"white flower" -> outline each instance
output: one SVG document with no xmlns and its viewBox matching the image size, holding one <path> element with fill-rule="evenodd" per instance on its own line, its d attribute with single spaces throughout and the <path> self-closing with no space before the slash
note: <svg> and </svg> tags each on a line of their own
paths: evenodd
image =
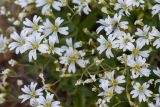
<svg viewBox="0 0 160 107">
<path fill-rule="evenodd" d="M 115 71 L 111 71 L 113 72 L 109 72 L 105 73 L 104 79 L 105 78 L 104 80 L 102 79 L 101 81 L 108 80 L 108 87 L 112 89 L 114 91 L 119 94 L 121 94 L 123 90 L 124 91 L 126 89 L 120 86 L 119 85 L 126 82 L 125 79 L 124 75 L 119 76 L 115 78 L 114 75 Z M 103 85 L 100 85 L 105 88 L 103 88 L 104 90 L 107 86 L 104 87 Z"/>
<path fill-rule="evenodd" d="M 57 40 L 57 37 L 56 37 L 52 35 L 53 36 L 49 36 L 48 43 L 48 53 L 51 54 L 51 53 L 54 54 L 55 53 L 61 56 L 62 54 L 63 51 L 64 53 L 64 50 L 60 48 L 55 47 L 55 44 Z"/>
<path fill-rule="evenodd" d="M 158 66 L 156 70 L 153 70 L 154 74 L 158 76 L 159 78 L 160 76 L 160 68 L 159 70 Z"/>
<path fill-rule="evenodd" d="M 34 32 L 43 32 L 43 26 L 41 25 L 39 25 L 39 23 L 41 19 L 40 15 L 39 18 L 36 14 L 33 18 L 33 22 L 27 18 L 26 18 L 24 22 L 23 20 L 23 24 L 26 26 L 24 27 L 22 32 L 26 32 L 26 33 L 30 34 Z"/>
<path fill-rule="evenodd" d="M 158 14 L 160 20 L 160 14 L 159 16 L 160 10 L 160 0 L 155 0 L 157 4 L 152 7 L 152 14 L 153 16 L 157 14 Z"/>
<path fill-rule="evenodd" d="M 2 36 L 4 35 L 0 35 L 0 53 L 5 53 L 6 51 L 9 40 L 5 37 Z"/>
<path fill-rule="evenodd" d="M 56 37 L 57 38 L 56 42 L 59 42 L 58 36 L 58 32 L 59 33 L 63 35 L 68 35 L 69 34 L 68 29 L 70 28 L 66 27 L 60 27 L 64 20 L 59 17 L 55 19 L 55 23 L 53 25 L 48 18 L 47 20 L 46 18 L 46 22 L 44 22 L 44 35 L 46 36 L 51 35 Z"/>
<path fill-rule="evenodd" d="M 145 2 L 143 1 L 145 0 L 129 0 L 129 1 L 132 5 L 133 6 L 140 7 L 138 6 L 143 7 Z"/>
<path fill-rule="evenodd" d="M 39 96 L 39 98 L 37 100 L 39 104 L 37 107 L 61 107 L 60 104 L 60 102 L 58 101 L 53 101 L 53 99 L 54 95 L 49 93 L 48 91 L 46 97 L 46 98 L 42 96 Z"/>
<path fill-rule="evenodd" d="M 19 98 L 20 99 L 22 100 L 22 103 L 26 101 L 27 100 L 37 98 L 39 96 L 43 95 L 42 91 L 44 90 L 41 88 L 36 90 L 37 83 L 31 82 L 31 84 L 27 86 L 25 85 L 23 86 L 25 87 L 21 89 L 25 94 L 20 95 Z"/>
<path fill-rule="evenodd" d="M 48 45 L 46 44 L 41 44 L 42 41 L 44 37 L 43 36 L 39 36 L 42 34 L 35 32 L 27 38 L 27 42 L 25 46 L 26 49 L 29 50 L 30 50 L 29 53 L 29 61 L 32 61 L 32 59 L 36 60 L 37 58 L 37 51 L 36 53 L 37 50 L 42 53 L 47 53 L 48 47 Z"/>
<path fill-rule="evenodd" d="M 34 2 L 34 0 L 16 0 L 15 3 L 16 4 L 20 5 L 22 8 L 23 8 L 30 4 Z"/>
<path fill-rule="evenodd" d="M 88 4 L 90 3 L 90 0 L 72 0 L 72 3 L 79 5 L 74 7 L 77 9 L 77 12 L 80 16 L 81 14 L 82 10 L 85 14 L 89 14 L 90 11 L 91 13 L 91 9 L 90 9 Z"/>
<path fill-rule="evenodd" d="M 143 58 L 147 58 L 149 56 L 150 50 L 141 51 L 142 47 L 142 45 L 140 44 L 136 44 L 136 48 L 132 43 L 129 47 L 127 47 L 130 52 L 131 50 L 132 54 L 128 56 L 132 59 L 132 60 L 138 58 L 140 56 L 145 57 Z"/>
<path fill-rule="evenodd" d="M 138 42 L 136 43 L 142 46 L 147 45 L 149 45 L 150 41 L 155 38 L 151 35 L 150 34 L 149 29 L 150 31 L 150 27 L 146 25 L 142 28 L 144 29 L 142 30 L 138 28 L 137 27 L 137 32 L 135 33 L 138 37 L 139 35 L 139 37 L 136 42 Z"/>
<path fill-rule="evenodd" d="M 128 56 L 126 54 L 122 54 L 124 55 L 117 57 L 118 60 L 121 61 L 122 64 L 126 64 L 128 61 Z"/>
<path fill-rule="evenodd" d="M 99 96 L 103 96 L 104 98 L 104 100 L 107 100 L 105 101 L 110 102 L 110 99 L 114 96 L 113 89 L 111 88 L 107 88 L 109 89 L 106 89 L 102 92 L 97 95 Z"/>
<path fill-rule="evenodd" d="M 142 86 L 140 83 L 136 82 L 133 86 L 134 90 L 131 91 L 131 93 L 132 95 L 133 93 L 132 98 L 134 98 L 138 97 L 139 101 L 139 102 L 143 102 L 141 101 L 146 102 L 148 97 L 151 97 L 152 93 L 149 89 L 148 91 L 148 89 L 150 85 L 145 82 L 145 84 L 144 82 Z"/>
<path fill-rule="evenodd" d="M 71 48 L 73 47 L 69 47 L 66 51 L 64 55 L 59 58 L 60 59 L 60 63 L 63 64 L 68 65 L 68 72 L 71 73 L 71 72 L 75 73 L 76 71 L 75 63 L 76 64 L 77 64 L 81 67 L 83 68 L 87 66 L 85 65 L 89 62 L 83 59 L 84 55 L 85 57 L 85 52 L 76 50 L 76 49 Z"/>
<path fill-rule="evenodd" d="M 10 59 L 8 62 L 8 64 L 12 66 L 12 67 L 16 65 L 17 63 L 17 61 L 13 59 Z"/>
<path fill-rule="evenodd" d="M 51 5 L 55 10 L 60 11 L 61 10 L 61 8 L 63 6 L 62 3 L 59 0 L 36 0 L 35 2 L 36 2 L 36 7 L 42 7 L 42 13 L 44 16 L 48 10 L 49 11 L 51 9 Z M 42 6 L 43 6 L 43 7 Z"/>
<path fill-rule="evenodd" d="M 132 73 L 133 78 L 138 78 L 140 75 L 140 77 L 144 76 L 149 77 L 150 73 L 150 70 L 148 68 L 148 64 L 145 63 L 146 61 L 147 60 L 141 57 L 138 57 L 138 59 L 137 57 L 135 61 L 131 59 L 129 59 L 128 64 L 128 66 L 132 67 L 131 71 Z"/>
<path fill-rule="evenodd" d="M 113 96 L 114 95 L 113 90 L 113 88 L 109 88 L 108 85 L 109 87 L 109 81 L 108 80 L 100 79 L 100 83 L 99 88 L 100 86 L 103 90 L 103 92 L 99 93 L 98 96 L 103 96 L 106 101 L 109 102 L 110 102 L 110 100 Z"/>
<path fill-rule="evenodd" d="M 16 32 L 15 32 L 11 34 L 11 38 L 15 41 L 13 42 L 12 42 L 7 46 L 11 49 L 9 50 L 14 50 L 15 49 L 16 54 L 22 53 L 21 54 L 25 52 L 26 50 L 26 48 L 24 48 L 26 43 L 27 38 L 26 33 L 22 32 L 21 31 L 20 35 Z"/>
<path fill-rule="evenodd" d="M 119 10 L 119 14 L 122 15 L 124 15 L 124 12 L 128 17 L 130 14 L 130 12 L 128 12 L 132 10 L 131 2 L 128 0 L 118 0 L 118 3 L 116 3 L 114 8 L 115 10 Z"/>
<path fill-rule="evenodd" d="M 97 28 L 96 32 L 98 33 L 102 30 L 104 29 L 105 30 L 107 34 L 115 33 L 120 31 L 120 28 L 126 30 L 124 29 L 128 29 L 128 24 L 127 26 L 128 22 L 126 21 L 124 21 L 120 22 L 122 16 L 117 14 L 115 14 L 113 18 L 109 18 L 111 17 L 109 15 L 108 18 L 104 19 L 100 19 L 100 20 L 96 22 L 101 24 L 101 26 Z"/>
<path fill-rule="evenodd" d="M 134 44 L 132 43 L 136 40 L 132 38 L 134 37 L 129 34 L 131 33 L 127 33 L 127 34 L 123 32 L 121 33 L 122 32 L 118 32 L 122 34 L 116 38 L 118 38 L 119 39 L 115 41 L 119 44 L 119 49 L 123 49 L 123 51 L 126 51 L 128 48 L 129 47 L 132 45 Z"/>
<path fill-rule="evenodd" d="M 151 31 L 150 35 L 156 38 L 157 39 L 153 42 L 153 46 L 156 46 L 156 48 L 160 48 L 160 32 L 158 31 L 159 30 L 154 27 L 152 27 L 152 31 Z"/>
<path fill-rule="evenodd" d="M 2 104 L 7 100 L 5 98 L 6 94 L 4 93 L 0 93 L 0 104 Z"/>
<path fill-rule="evenodd" d="M 72 38 L 66 38 L 66 42 L 67 46 L 62 46 L 63 51 L 64 50 L 68 50 L 68 48 L 71 48 L 69 47 L 76 49 L 82 47 L 82 42 L 80 41 L 81 42 L 77 42 L 73 43 Z"/>
<path fill-rule="evenodd" d="M 106 40 L 101 34 L 100 36 L 97 40 L 100 44 L 100 46 L 96 49 L 99 51 L 99 55 L 100 54 L 106 50 L 106 52 L 105 52 L 107 57 L 110 58 L 110 57 L 114 57 L 114 56 L 111 50 L 112 48 L 116 48 L 117 46 L 116 42 L 114 41 L 115 39 L 115 37 L 111 35 L 108 36 L 108 40 Z"/>
</svg>

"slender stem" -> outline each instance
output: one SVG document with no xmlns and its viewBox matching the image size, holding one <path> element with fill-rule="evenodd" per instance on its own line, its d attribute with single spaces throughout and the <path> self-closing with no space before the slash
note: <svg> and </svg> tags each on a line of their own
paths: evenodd
<svg viewBox="0 0 160 107">
<path fill-rule="evenodd" d="M 115 107 L 119 105 L 120 104 L 124 103 L 128 103 L 128 101 L 121 101 L 112 106 L 113 107 Z"/>
</svg>

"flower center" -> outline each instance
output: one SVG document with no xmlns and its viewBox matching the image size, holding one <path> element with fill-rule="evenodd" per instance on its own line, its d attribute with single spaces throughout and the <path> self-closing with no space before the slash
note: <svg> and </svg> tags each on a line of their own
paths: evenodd
<svg viewBox="0 0 160 107">
<path fill-rule="evenodd" d="M 133 51 L 133 55 L 136 56 L 140 55 L 139 54 L 139 50 L 138 49 L 134 49 Z"/>
<path fill-rule="evenodd" d="M 115 79 L 114 81 L 113 79 L 112 84 L 114 87 L 118 86 L 118 83 Z"/>
<path fill-rule="evenodd" d="M 20 40 L 20 42 L 19 42 L 21 46 L 25 44 L 25 40 Z"/>
<path fill-rule="evenodd" d="M 127 37 L 124 41 L 125 45 L 126 44 L 131 41 L 130 40 L 129 37 L 128 39 Z"/>
<path fill-rule="evenodd" d="M 108 97 L 112 97 L 113 96 L 113 92 L 107 92 L 106 95 Z"/>
<path fill-rule="evenodd" d="M 38 31 L 39 27 L 39 25 L 38 24 L 34 24 L 33 30 L 34 29 L 36 31 Z"/>
<path fill-rule="evenodd" d="M 79 57 L 80 56 L 78 52 L 77 51 L 74 55 L 70 56 L 70 60 L 69 58 L 70 62 L 76 62 L 76 61 Z"/>
<path fill-rule="evenodd" d="M 112 48 L 112 43 L 110 42 L 106 42 L 106 47 L 111 48 Z"/>
<path fill-rule="evenodd" d="M 59 28 L 58 26 L 54 25 L 53 24 L 52 29 L 54 32 L 58 32 Z"/>
<path fill-rule="evenodd" d="M 45 107 L 51 107 L 51 103 L 46 103 Z"/>
<path fill-rule="evenodd" d="M 32 98 L 36 97 L 36 93 L 33 91 L 34 92 L 30 92 L 32 93 L 30 94 Z"/>
<path fill-rule="evenodd" d="M 53 3 L 53 0 L 48 0 L 46 1 L 50 4 Z"/>
<path fill-rule="evenodd" d="M 33 44 L 33 49 L 38 49 L 39 48 L 39 44 Z"/>
<path fill-rule="evenodd" d="M 138 90 L 141 92 L 144 92 L 144 87 L 143 86 L 139 86 Z"/>
<path fill-rule="evenodd" d="M 134 66 L 134 70 L 136 71 L 140 71 L 141 68 L 138 64 Z"/>
<path fill-rule="evenodd" d="M 148 34 L 144 33 L 143 35 L 145 39 L 148 39 Z"/>
</svg>

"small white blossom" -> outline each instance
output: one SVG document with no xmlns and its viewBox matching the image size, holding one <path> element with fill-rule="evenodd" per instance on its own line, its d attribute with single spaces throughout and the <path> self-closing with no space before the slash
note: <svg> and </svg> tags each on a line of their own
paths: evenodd
<svg viewBox="0 0 160 107">
<path fill-rule="evenodd" d="M 126 89 L 120 86 L 119 85 L 126 82 L 125 79 L 124 75 L 119 76 L 115 78 L 114 74 L 115 76 L 115 71 L 111 71 L 113 72 L 109 72 L 105 73 L 105 74 L 104 78 L 106 79 L 102 79 L 101 82 L 106 83 L 107 83 L 108 80 L 108 86 L 110 88 L 117 93 L 120 94 Z M 108 88 L 107 87 L 105 84 L 101 84 L 101 87 L 104 89 Z"/>
<path fill-rule="evenodd" d="M 22 8 L 23 8 L 30 4 L 34 2 L 34 0 L 16 0 L 15 3 L 16 4 L 20 5 Z"/>
<path fill-rule="evenodd" d="M 144 0 L 129 0 L 129 1 L 132 5 L 133 6 L 140 7 L 144 7 L 144 2 L 145 4 Z"/>
<path fill-rule="evenodd" d="M 61 107 L 60 104 L 60 102 L 58 101 L 54 101 L 53 99 L 54 95 L 49 93 L 50 92 L 47 92 L 46 97 L 46 98 L 43 96 L 39 96 L 39 98 L 37 100 L 39 104 L 37 107 Z"/>
<path fill-rule="evenodd" d="M 131 70 L 133 78 L 138 78 L 140 75 L 140 77 L 144 76 L 149 77 L 150 73 L 150 69 L 149 71 L 148 66 L 146 63 L 146 59 L 142 58 L 143 57 L 138 57 L 138 59 L 137 57 L 135 61 L 131 59 L 129 59 L 128 63 L 128 67 L 129 65 L 132 69 Z"/>
<path fill-rule="evenodd" d="M 142 46 L 142 47 L 146 45 L 150 45 L 148 44 L 150 43 L 152 39 L 153 39 L 155 38 L 151 35 L 150 34 L 150 30 L 149 32 L 150 28 L 150 27 L 146 25 L 142 28 L 144 29 L 142 30 L 138 28 L 137 27 L 137 32 L 135 33 L 138 37 L 137 42 L 136 40 L 137 44 L 138 44 Z"/>
<path fill-rule="evenodd" d="M 5 98 L 6 94 L 4 93 L 0 93 L 0 104 L 2 104 L 7 100 Z"/>
<path fill-rule="evenodd" d="M 160 20 L 160 13 L 159 15 L 160 11 L 160 0 L 155 0 L 156 2 L 156 3 L 152 8 L 152 14 L 153 16 L 157 14 L 158 14 Z"/>
<path fill-rule="evenodd" d="M 106 52 L 105 52 L 107 57 L 110 58 L 110 57 L 114 57 L 113 53 L 112 53 L 111 49 L 117 48 L 117 44 L 115 40 L 114 42 L 115 38 L 115 36 L 111 35 L 109 35 L 107 41 L 101 34 L 100 36 L 97 40 L 100 44 L 99 48 L 98 46 L 97 49 L 99 51 L 99 55 L 100 54 L 106 50 Z"/>
<path fill-rule="evenodd" d="M 35 0 L 36 3 L 36 7 L 42 7 L 42 14 L 45 15 L 47 11 L 49 11 L 51 8 L 52 6 L 55 10 L 60 11 L 61 11 L 61 7 L 63 6 L 61 2 L 58 0 Z"/>
<path fill-rule="evenodd" d="M 74 7 L 77 9 L 77 12 L 80 16 L 82 11 L 86 14 L 90 14 L 88 13 L 92 11 L 91 10 L 89 7 L 90 0 L 72 0 L 72 3 L 79 5 Z"/>
<path fill-rule="evenodd" d="M 27 37 L 26 33 L 21 32 L 20 35 L 16 32 L 15 32 L 11 34 L 11 37 L 14 41 L 10 43 L 8 47 L 11 49 L 9 50 L 14 50 L 15 49 L 16 54 L 22 53 L 21 54 L 25 52 L 26 50 L 26 48 L 24 48 L 26 43 Z"/>
<path fill-rule="evenodd" d="M 120 15 L 125 15 L 126 14 L 128 16 L 130 15 L 130 11 L 132 10 L 131 2 L 129 0 L 118 0 L 118 3 L 116 3 L 114 8 L 115 10 L 119 10 L 119 13 Z M 126 13 L 124 14 L 124 13 Z"/>
<path fill-rule="evenodd" d="M 128 23 L 129 22 L 125 21 L 120 22 L 120 21 L 122 17 L 121 15 L 115 14 L 113 18 L 112 19 L 109 15 L 108 18 L 104 19 L 100 19 L 100 20 L 96 22 L 101 24 L 101 26 L 97 28 L 96 32 L 99 34 L 99 32 L 103 30 L 104 29 L 105 30 L 107 34 L 116 33 L 117 31 L 117 34 L 120 30 L 120 28 L 126 30 L 124 29 L 128 29 Z"/>
<path fill-rule="evenodd" d="M 25 46 L 26 49 L 29 50 L 30 50 L 29 53 L 29 61 L 32 61 L 32 59 L 36 60 L 37 58 L 37 50 L 42 53 L 47 53 L 48 45 L 47 44 L 43 44 L 41 43 L 44 37 L 40 35 L 42 34 L 35 32 L 27 38 L 27 42 Z"/>
<path fill-rule="evenodd" d="M 149 56 L 150 50 L 141 51 L 142 47 L 143 48 L 141 44 L 137 44 L 136 42 L 136 47 L 132 44 L 128 47 L 127 47 L 129 51 L 133 52 L 131 53 L 132 54 L 128 56 L 132 59 L 132 60 L 138 58 L 140 56 L 146 58 Z"/>
<path fill-rule="evenodd" d="M 37 83 L 31 82 L 31 84 L 27 86 L 25 85 L 24 84 L 24 88 L 20 89 L 25 93 L 21 95 L 20 94 L 19 99 L 23 100 L 22 101 L 22 103 L 26 101 L 27 100 L 37 98 L 39 96 L 43 95 L 42 91 L 44 90 L 42 88 L 36 89 Z"/>
<path fill-rule="evenodd" d="M 153 46 L 156 46 L 156 48 L 160 48 L 160 32 L 158 31 L 159 30 L 154 27 L 152 27 L 152 30 L 150 34 L 151 35 L 157 39 L 153 42 Z"/>
<path fill-rule="evenodd" d="M 146 102 L 148 97 L 151 97 L 152 93 L 149 89 L 148 91 L 148 89 L 150 85 L 146 83 L 143 83 L 143 85 L 139 84 L 141 83 L 136 82 L 133 86 L 134 90 L 131 91 L 131 93 L 132 95 L 133 93 L 132 98 L 134 98 L 138 97 L 139 101 L 139 102 L 143 102 L 141 101 Z"/>
<path fill-rule="evenodd" d="M 55 36 L 57 40 L 56 39 L 57 44 L 59 41 L 58 37 L 58 33 L 62 34 L 63 35 L 67 35 L 70 33 L 68 32 L 69 28 L 67 27 L 61 27 L 61 24 L 65 21 L 59 17 L 55 19 L 55 23 L 53 25 L 49 19 L 46 19 L 46 22 L 44 22 L 44 35 L 46 36 L 50 35 Z"/>
<path fill-rule="evenodd" d="M 2 35 L 0 35 L 0 53 L 5 53 L 7 49 L 7 47 L 9 40 L 5 37 Z"/>
<path fill-rule="evenodd" d="M 126 51 L 128 48 L 129 47 L 132 45 L 134 44 L 132 43 L 136 40 L 135 39 L 134 40 L 132 35 L 129 34 L 131 33 L 127 33 L 127 34 L 123 32 L 122 32 L 120 36 L 116 37 L 119 39 L 115 41 L 119 44 L 119 49 L 123 49 L 123 51 Z M 120 33 L 120 32 L 119 31 L 119 33 Z"/>
<path fill-rule="evenodd" d="M 36 15 L 33 17 L 33 22 L 27 18 L 26 17 L 25 21 L 23 21 L 23 24 L 26 26 L 24 27 L 22 32 L 26 32 L 26 33 L 30 34 L 34 32 L 43 32 L 43 26 L 41 25 L 39 25 L 39 23 L 41 19 L 41 17 Z"/>
<path fill-rule="evenodd" d="M 85 54 L 83 51 L 79 51 L 70 47 L 69 46 L 68 50 L 66 50 L 65 54 L 58 59 L 60 59 L 60 63 L 63 64 L 68 65 L 68 72 L 71 73 L 71 72 L 75 73 L 76 71 L 76 65 L 74 64 L 77 64 L 81 67 L 83 68 L 87 66 L 85 65 L 89 62 L 85 60 L 82 58 L 86 55 Z"/>
<path fill-rule="evenodd" d="M 12 66 L 12 67 L 16 65 L 17 63 L 17 61 L 13 59 L 10 59 L 8 62 L 8 64 Z"/>
</svg>

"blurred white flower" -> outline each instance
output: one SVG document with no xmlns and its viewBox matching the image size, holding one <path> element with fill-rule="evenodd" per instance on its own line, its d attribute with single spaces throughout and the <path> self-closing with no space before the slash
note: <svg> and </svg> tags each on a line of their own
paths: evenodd
<svg viewBox="0 0 160 107">
<path fill-rule="evenodd" d="M 105 73 L 104 78 L 106 79 L 101 79 L 101 81 L 99 82 L 107 83 L 108 80 L 108 87 L 110 88 L 117 93 L 120 94 L 126 89 L 120 86 L 119 85 L 126 82 L 125 80 L 125 76 L 123 75 L 119 76 L 115 78 L 114 74 L 115 76 L 115 71 L 111 71 L 113 72 L 109 72 Z M 101 87 L 106 90 L 107 86 L 107 84 L 105 85 L 106 84 L 101 84 Z"/>
<path fill-rule="evenodd" d="M 153 39 L 155 38 L 151 35 L 150 34 L 150 30 L 149 32 L 150 28 L 150 27 L 146 25 L 142 28 L 144 29 L 142 30 L 138 28 L 137 27 L 137 32 L 135 33 L 138 37 L 137 41 L 136 39 L 137 44 L 141 45 L 142 47 L 146 45 L 150 45 L 148 44 L 150 43 L 152 39 Z"/>
<path fill-rule="evenodd" d="M 134 90 L 131 91 L 131 93 L 132 95 L 133 93 L 132 98 L 134 98 L 138 97 L 139 101 L 139 102 L 143 102 L 141 101 L 146 102 L 147 101 L 148 97 L 151 97 L 153 92 L 152 92 L 149 90 L 148 89 L 150 85 L 145 82 L 145 84 L 144 82 L 142 86 L 140 83 L 136 82 L 133 86 Z"/>
<path fill-rule="evenodd" d="M 156 2 L 156 3 L 152 8 L 152 14 L 153 16 L 157 14 L 158 14 L 160 20 L 160 13 L 159 15 L 160 11 L 160 0 L 155 0 Z"/>
<path fill-rule="evenodd" d="M 136 47 L 132 44 L 131 43 L 129 47 L 127 47 L 129 51 L 133 52 L 131 54 L 131 55 L 128 56 L 132 59 L 132 60 L 138 58 L 140 56 L 144 58 L 147 58 L 149 56 L 150 50 L 141 51 L 142 47 L 143 48 L 141 44 L 136 43 Z"/>
<path fill-rule="evenodd" d="M 44 90 L 42 88 L 36 89 L 37 83 L 31 82 L 31 84 L 27 86 L 25 84 L 23 89 L 22 87 L 21 90 L 25 93 L 21 95 L 20 94 L 19 99 L 23 100 L 22 101 L 21 103 L 25 102 L 27 100 L 37 98 L 39 96 L 43 95 L 42 91 Z"/>
<path fill-rule="evenodd" d="M 105 51 L 107 58 L 114 57 L 113 53 L 112 53 L 111 49 L 117 48 L 118 46 L 116 41 L 115 40 L 115 36 L 111 35 L 109 35 L 107 41 L 101 34 L 100 36 L 97 40 L 100 44 L 99 48 L 98 46 L 97 49 L 99 51 L 99 55 L 100 54 L 106 50 L 106 53 Z"/>
<path fill-rule="evenodd" d="M 43 32 L 43 26 L 41 25 L 39 25 L 39 23 L 41 19 L 41 17 L 36 15 L 34 15 L 33 20 L 33 22 L 27 18 L 26 18 L 24 22 L 23 20 L 23 23 L 25 26 L 22 31 L 23 32 L 27 32 L 25 33 L 30 34 L 34 32 Z"/>
<path fill-rule="evenodd" d="M 129 22 L 125 21 L 120 22 L 120 21 L 122 17 L 121 15 L 115 14 L 113 18 L 112 19 L 109 15 L 108 18 L 104 19 L 100 19 L 100 20 L 96 22 L 101 24 L 101 26 L 97 28 L 96 32 L 99 34 L 99 32 L 103 30 L 103 28 L 106 32 L 106 34 L 117 33 L 120 31 L 120 28 L 126 30 L 124 29 L 128 29 L 128 23 Z"/>
<path fill-rule="evenodd" d="M 6 94 L 4 93 L 0 93 L 0 104 L 2 104 L 7 100 L 5 98 Z"/>
<path fill-rule="evenodd" d="M 15 3 L 16 4 L 20 5 L 23 9 L 24 8 L 28 5 L 34 2 L 34 0 L 16 0 Z"/>
<path fill-rule="evenodd" d="M 27 50 L 29 50 L 29 61 L 32 61 L 33 59 L 36 60 L 37 58 L 37 50 L 42 53 L 47 53 L 48 47 L 48 45 L 47 44 L 43 44 L 41 43 L 44 37 L 40 35 L 42 34 L 35 32 L 27 38 L 27 42 L 24 48 Z"/>
<path fill-rule="evenodd" d="M 17 61 L 13 59 L 10 59 L 8 62 L 8 64 L 12 66 L 12 67 L 16 65 L 17 63 Z"/>
<path fill-rule="evenodd" d="M 160 48 L 160 34 L 159 30 L 154 27 L 152 27 L 152 32 L 151 30 L 150 35 L 154 37 L 155 38 L 157 39 L 153 42 L 153 46 L 156 46 L 156 48 Z"/>
<path fill-rule="evenodd" d="M 130 14 L 131 9 L 132 10 L 131 2 L 128 0 L 118 0 L 118 3 L 115 4 L 114 10 L 118 10 L 119 11 L 119 15 L 125 15 L 125 13 L 128 17 Z"/>
<path fill-rule="evenodd" d="M 133 79 L 134 78 L 138 78 L 140 75 L 140 77 L 144 76 L 149 77 L 150 73 L 150 69 L 148 69 L 148 64 L 146 64 L 146 59 L 142 58 L 143 57 L 140 57 L 136 58 L 136 60 L 129 59 L 128 63 L 128 67 L 129 65 L 132 69 L 131 70 Z"/>
<path fill-rule="evenodd" d="M 125 32 L 121 32 L 123 33 L 119 32 L 120 33 L 122 34 L 116 38 L 118 38 L 119 39 L 115 41 L 119 44 L 119 49 L 123 49 L 121 50 L 126 51 L 128 48 L 129 47 L 132 45 L 134 44 L 132 43 L 136 40 L 132 38 L 134 37 L 131 35 L 129 34 L 131 33 L 127 33 L 127 35 Z"/>
<path fill-rule="evenodd" d="M 44 35 L 46 36 L 51 35 L 56 37 L 56 41 L 58 44 L 59 40 L 58 37 L 58 33 L 62 34 L 63 35 L 67 35 L 70 33 L 68 32 L 69 28 L 67 27 L 61 27 L 61 24 L 65 21 L 59 17 L 55 19 L 55 23 L 53 25 L 49 19 L 46 19 L 46 22 L 44 22 Z"/>
<path fill-rule="evenodd" d="M 60 11 L 62 6 L 63 6 L 61 2 L 62 1 L 56 0 L 35 0 L 36 4 L 36 7 L 42 7 L 42 14 L 45 15 L 47 11 L 49 11 L 51 8 L 52 6 L 53 8 L 54 9 L 58 11 Z"/>
<path fill-rule="evenodd" d="M 39 104 L 37 107 L 61 107 L 60 104 L 60 102 L 58 101 L 54 101 L 53 96 L 54 98 L 54 95 L 49 93 L 50 92 L 47 92 L 46 97 L 46 98 L 43 96 L 39 96 L 39 98 L 37 100 Z"/>
<path fill-rule="evenodd" d="M 78 64 L 81 68 L 85 68 L 87 63 L 89 62 L 83 59 L 84 55 L 85 57 L 85 52 L 76 50 L 76 49 L 71 48 L 73 47 L 69 47 L 68 50 L 66 50 L 65 54 L 58 59 L 60 59 L 60 63 L 63 64 L 68 65 L 68 72 L 71 73 L 71 72 L 74 73 L 76 72 L 76 65 L 74 64 Z"/>
<path fill-rule="evenodd" d="M 145 2 L 144 0 L 129 0 L 129 1 L 132 5 L 133 6 L 139 7 L 143 7 Z"/>
<path fill-rule="evenodd" d="M 0 53 L 5 53 L 7 49 L 7 44 L 8 46 L 9 40 L 7 38 L 2 35 L 0 35 Z"/>
<path fill-rule="evenodd" d="M 26 43 L 27 38 L 27 34 L 23 32 L 20 33 L 20 35 L 16 32 L 15 32 L 11 34 L 11 37 L 14 41 L 9 44 L 8 47 L 11 49 L 9 50 L 14 50 L 15 49 L 16 54 L 22 53 L 21 54 L 25 52 L 26 50 L 26 48 L 24 48 Z"/>
<path fill-rule="evenodd" d="M 82 11 L 86 14 L 90 14 L 88 13 L 92 11 L 91 10 L 89 7 L 90 0 L 72 0 L 72 3 L 79 5 L 74 7 L 76 8 L 74 9 L 77 9 L 77 12 L 80 16 Z"/>
</svg>

